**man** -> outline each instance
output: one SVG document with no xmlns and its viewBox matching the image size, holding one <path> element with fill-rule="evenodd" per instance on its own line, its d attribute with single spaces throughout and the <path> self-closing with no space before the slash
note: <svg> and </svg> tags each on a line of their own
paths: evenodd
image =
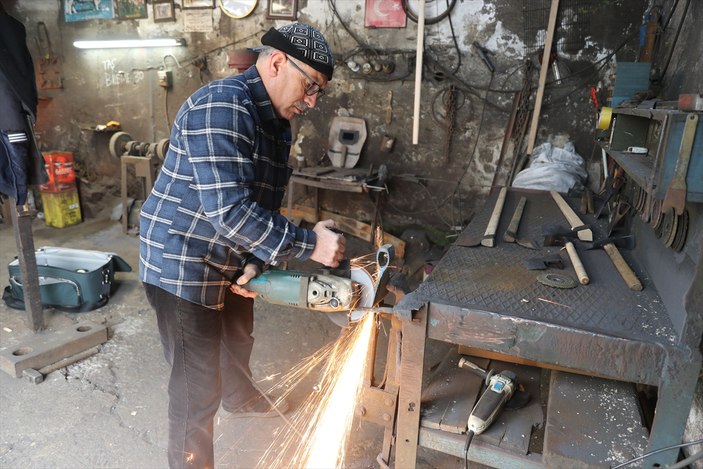
<svg viewBox="0 0 703 469">
<path fill-rule="evenodd" d="M 333 220 L 318 222 L 312 230 L 297 227 L 278 213 L 291 170 L 287 164 L 291 139 L 289 120 L 315 106 L 333 72 L 334 60 L 325 38 L 311 26 L 297 23 L 268 31 L 262 38 L 263 47 L 255 65 L 242 74 L 209 83 L 194 93 L 182 106 L 175 119 L 164 164 L 151 193 L 140 211 L 140 275 L 149 301 L 156 312 L 164 352 L 171 369 L 169 384 L 169 463 L 171 467 L 213 467 L 213 418 L 220 404 L 234 415 L 276 415 L 267 399 L 253 386 L 248 364 L 253 344 L 253 298 L 257 295 L 241 286 L 260 273 L 262 266 L 296 258 L 335 267 L 344 256 L 345 238 L 331 230 L 334 226 Z M 232 287 L 220 272 L 230 276 L 243 273 Z"/>
<path fill-rule="evenodd" d="M 14 199 L 17 206 L 22 206 L 27 202 L 29 185 L 47 183 L 43 157 L 34 143 L 33 126 L 36 119 L 38 101 L 33 62 L 26 44 L 26 32 L 23 24 L 8 13 L 14 6 L 14 1 L 0 0 L 0 101 L 2 108 L 0 115 L 0 193 Z"/>
</svg>

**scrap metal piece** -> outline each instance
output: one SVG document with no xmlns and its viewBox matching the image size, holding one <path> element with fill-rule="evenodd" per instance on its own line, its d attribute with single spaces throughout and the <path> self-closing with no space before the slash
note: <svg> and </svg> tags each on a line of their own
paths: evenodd
<svg viewBox="0 0 703 469">
<path fill-rule="evenodd" d="M 550 272 L 537 276 L 537 281 L 547 286 L 564 289 L 569 289 L 574 288 L 579 284 L 573 278 L 569 276 L 564 274 L 552 273 Z"/>
<path fill-rule="evenodd" d="M 561 269 L 563 268 L 563 263 L 561 257 L 557 254 L 553 254 L 542 257 L 534 258 L 527 259 L 523 262 L 528 270 L 543 270 L 549 267 L 553 267 Z"/>
<path fill-rule="evenodd" d="M 698 115 L 695 113 L 691 113 L 686 118 L 685 124 L 678 157 L 672 179 L 663 202 L 663 209 L 674 208 L 677 215 L 682 215 L 685 208 L 687 188 L 687 184 L 686 179 L 698 122 Z"/>
</svg>

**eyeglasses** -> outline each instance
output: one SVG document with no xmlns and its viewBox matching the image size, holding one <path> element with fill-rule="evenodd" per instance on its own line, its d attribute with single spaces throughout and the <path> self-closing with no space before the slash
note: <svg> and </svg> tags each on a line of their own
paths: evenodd
<svg viewBox="0 0 703 469">
<path fill-rule="evenodd" d="M 308 82 L 305 89 L 305 94 L 308 96 L 313 96 L 317 94 L 317 97 L 320 98 L 324 95 L 324 91 L 319 84 L 312 79 L 305 71 L 292 60 L 290 56 L 286 55 L 288 60 L 293 66 Z"/>
</svg>

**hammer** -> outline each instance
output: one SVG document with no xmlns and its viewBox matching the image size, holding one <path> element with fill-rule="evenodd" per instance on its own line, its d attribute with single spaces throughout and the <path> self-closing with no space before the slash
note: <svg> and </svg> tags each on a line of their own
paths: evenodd
<svg viewBox="0 0 703 469">
<path fill-rule="evenodd" d="M 573 267 L 578 279 L 581 284 L 585 285 L 589 284 L 590 280 L 580 259 L 573 243 L 568 235 L 560 234 L 546 234 L 544 238 L 544 246 L 564 246 L 568 254 Z"/>
<path fill-rule="evenodd" d="M 625 235 L 627 236 L 614 237 L 596 241 L 589 249 L 596 249 L 602 247 L 608 255 L 623 279 L 631 290 L 640 291 L 643 289 L 642 284 L 632 269 L 628 265 L 616 246 L 623 248 L 630 249 L 634 248 L 635 241 L 633 235 Z"/>
</svg>

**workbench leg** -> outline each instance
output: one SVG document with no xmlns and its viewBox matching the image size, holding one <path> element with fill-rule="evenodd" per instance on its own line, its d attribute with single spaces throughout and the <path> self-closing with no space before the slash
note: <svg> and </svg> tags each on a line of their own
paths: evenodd
<svg viewBox="0 0 703 469">
<path fill-rule="evenodd" d="M 697 349 L 692 351 L 679 351 L 670 353 L 664 366 L 658 390 L 657 403 L 648 445 L 647 452 L 681 443 L 686 423 L 691 407 L 701 367 L 701 356 Z M 679 452 L 679 448 L 653 455 L 645 459 L 644 468 L 665 467 L 676 462 Z"/>
<path fill-rule="evenodd" d="M 122 211 L 122 225 L 123 233 L 127 233 L 128 229 L 128 218 L 127 195 L 127 164 L 124 158 L 121 158 L 121 189 Z"/>
<path fill-rule="evenodd" d="M 412 321 L 403 322 L 400 368 L 400 387 L 399 392 L 395 463 L 396 468 L 412 468 L 416 467 L 417 448 L 419 435 L 420 411 L 426 335 L 427 323 L 427 307 L 425 306 L 417 312 Z"/>
<path fill-rule="evenodd" d="M 295 183 L 292 181 L 290 181 L 286 190 L 287 194 L 287 216 L 289 219 L 293 218 L 293 211 L 294 193 L 294 189 Z"/>
<path fill-rule="evenodd" d="M 396 409 L 393 415 L 395 419 L 397 414 L 397 400 L 400 376 L 399 375 L 401 353 L 400 349 L 402 342 L 402 321 L 396 317 L 392 317 L 387 349 L 385 372 L 386 381 L 384 388 L 386 392 L 395 396 L 396 404 Z M 379 455 L 380 461 L 377 459 L 381 467 L 389 466 L 395 432 L 397 427 L 394 420 L 393 425 L 385 428 L 382 449 Z M 385 466 L 381 465 L 382 462 Z"/>
<path fill-rule="evenodd" d="M 320 211 L 319 206 L 319 191 L 317 187 L 312 187 L 313 195 L 314 218 L 314 223 L 316 223 L 320 220 L 319 215 Z"/>
<path fill-rule="evenodd" d="M 10 198 L 6 203 L 10 206 L 10 211 L 18 252 L 18 258 L 22 279 L 25 309 L 27 313 L 27 324 L 34 333 L 43 330 L 45 326 L 43 312 L 43 307 L 41 302 L 39 280 L 32 230 L 32 221 L 27 204 L 17 207 L 15 199 Z"/>
</svg>

